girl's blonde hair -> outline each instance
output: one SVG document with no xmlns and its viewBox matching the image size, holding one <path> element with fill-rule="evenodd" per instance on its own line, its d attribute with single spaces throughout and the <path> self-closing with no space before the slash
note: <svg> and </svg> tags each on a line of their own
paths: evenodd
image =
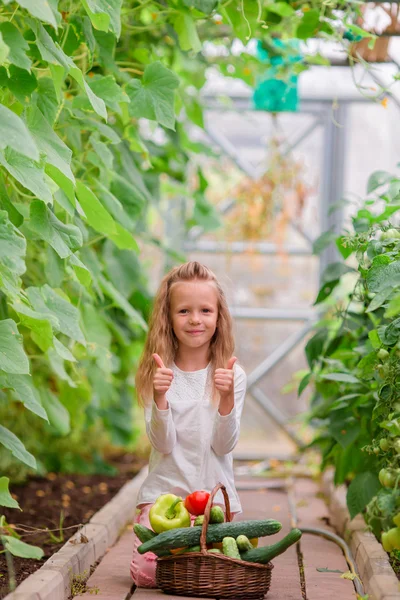
<svg viewBox="0 0 400 600">
<path fill-rule="evenodd" d="M 154 305 L 150 321 L 148 334 L 136 376 L 136 386 L 138 401 L 141 405 L 151 402 L 153 395 L 153 379 L 156 366 L 153 356 L 155 352 L 161 357 L 166 367 L 170 367 L 175 358 L 178 347 L 178 341 L 172 328 L 170 312 L 170 305 L 171 289 L 174 284 L 182 282 L 201 281 L 212 282 L 215 286 L 218 296 L 218 309 L 217 328 L 213 337 L 210 342 L 209 357 L 213 374 L 217 368 L 225 368 L 228 360 L 232 357 L 234 349 L 234 341 L 232 329 L 232 320 L 228 307 L 225 295 L 214 273 L 207 267 L 195 261 L 191 261 L 174 268 L 163 278 L 155 298 Z M 213 397 L 218 396 L 214 387 Z"/>
</svg>

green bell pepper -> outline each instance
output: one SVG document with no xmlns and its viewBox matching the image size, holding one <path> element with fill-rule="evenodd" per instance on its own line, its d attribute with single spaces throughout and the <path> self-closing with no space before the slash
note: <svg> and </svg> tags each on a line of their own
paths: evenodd
<svg viewBox="0 0 400 600">
<path fill-rule="evenodd" d="M 156 501 L 150 510 L 149 515 L 149 519 L 153 530 L 157 533 L 177 528 L 188 527 L 191 525 L 191 520 L 190 515 L 183 503 L 182 498 L 176 496 L 172 494 L 162 494 Z"/>
</svg>

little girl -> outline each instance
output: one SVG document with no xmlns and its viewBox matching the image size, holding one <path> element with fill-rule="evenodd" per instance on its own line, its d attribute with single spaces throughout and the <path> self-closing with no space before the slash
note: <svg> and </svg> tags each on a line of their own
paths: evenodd
<svg viewBox="0 0 400 600">
<path fill-rule="evenodd" d="M 227 487 L 232 514 L 241 512 L 240 501 L 234 484 L 232 452 L 238 440 L 240 428 L 240 421 L 246 389 L 246 375 L 233 356 L 234 344 L 231 318 L 224 293 L 214 274 L 206 267 L 196 262 L 189 262 L 171 270 L 164 278 L 157 293 L 147 339 L 136 377 L 136 384 L 139 402 L 144 403 L 146 430 L 152 447 L 149 464 L 149 473 L 138 494 L 136 521 L 150 528 L 148 516 L 151 506 L 162 493 L 173 493 L 183 498 L 197 490 L 211 491 L 219 481 Z M 136 551 L 141 542 L 135 537 L 131 574 L 136 586 L 155 587 L 156 556 L 151 552 L 141 555 Z M 224 506 L 222 495 L 220 491 L 215 498 L 215 503 Z"/>
</svg>

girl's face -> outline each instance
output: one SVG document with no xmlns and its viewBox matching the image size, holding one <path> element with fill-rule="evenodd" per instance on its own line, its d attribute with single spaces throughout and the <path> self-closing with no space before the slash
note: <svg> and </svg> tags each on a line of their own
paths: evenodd
<svg viewBox="0 0 400 600">
<path fill-rule="evenodd" d="M 218 317 L 218 296 L 216 288 L 212 282 L 204 281 L 177 282 L 171 289 L 170 304 L 170 312 L 172 323 L 172 327 L 180 345 L 190 348 L 199 348 L 209 344 L 216 330 Z"/>
</svg>

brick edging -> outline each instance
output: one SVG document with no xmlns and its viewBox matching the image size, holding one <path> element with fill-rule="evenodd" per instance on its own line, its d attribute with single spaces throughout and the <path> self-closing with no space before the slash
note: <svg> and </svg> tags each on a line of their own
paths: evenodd
<svg viewBox="0 0 400 600">
<path fill-rule="evenodd" d="M 99 510 L 81 530 L 66 542 L 62 548 L 46 561 L 43 566 L 27 578 L 17 587 L 15 591 L 8 594 L 4 600 L 67 600 L 71 592 L 71 582 L 74 575 L 89 575 L 91 566 L 95 564 L 106 552 L 108 548 L 114 544 L 121 532 L 134 517 L 137 493 L 147 474 L 148 467 L 144 467 L 132 480 L 125 484 L 113 498 L 103 508 Z M 82 533 L 89 541 L 82 542 L 81 537 Z"/>
<path fill-rule="evenodd" d="M 347 488 L 343 485 L 335 487 L 333 481 L 333 471 L 328 471 L 323 474 L 321 485 L 323 492 L 327 498 L 332 522 L 334 526 L 350 547 L 354 559 L 357 565 L 358 571 L 363 583 L 365 593 L 369 595 L 369 600 L 394 600 L 400 598 L 400 583 L 390 564 L 387 554 L 381 545 L 367 528 L 364 518 L 359 514 L 351 521 L 346 501 Z"/>
</svg>

